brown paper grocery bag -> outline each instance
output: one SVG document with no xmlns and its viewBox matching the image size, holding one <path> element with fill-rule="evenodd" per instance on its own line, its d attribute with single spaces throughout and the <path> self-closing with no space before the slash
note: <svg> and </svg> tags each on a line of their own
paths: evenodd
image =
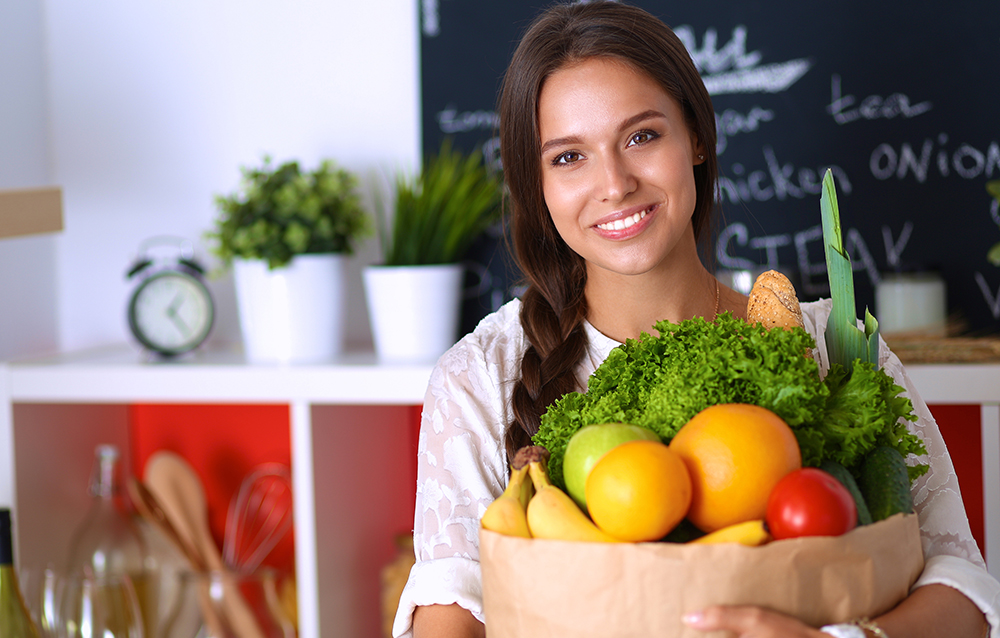
<svg viewBox="0 0 1000 638">
<path fill-rule="evenodd" d="M 670 543 L 604 544 L 517 538 L 480 530 L 480 547 L 486 627 L 489 638 L 707 638 L 723 634 L 692 631 L 681 623 L 682 614 L 713 604 L 755 604 L 791 614 L 814 626 L 884 613 L 904 598 L 924 567 L 917 515 L 899 515 L 836 537 L 814 537 L 777 541 L 756 548 L 736 544 L 688 545 Z"/>
</svg>

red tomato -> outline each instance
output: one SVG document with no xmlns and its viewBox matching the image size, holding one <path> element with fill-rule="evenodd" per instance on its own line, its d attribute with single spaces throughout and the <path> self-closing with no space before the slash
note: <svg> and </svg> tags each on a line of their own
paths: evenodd
<svg viewBox="0 0 1000 638">
<path fill-rule="evenodd" d="M 857 509 L 853 498 L 845 486 L 830 474 L 817 468 L 806 467 L 790 472 L 776 484 L 769 496 L 766 512 L 766 522 L 770 532 L 775 539 L 782 539 L 806 536 L 834 536 L 842 534 L 854 528 L 857 522 Z"/>
</svg>

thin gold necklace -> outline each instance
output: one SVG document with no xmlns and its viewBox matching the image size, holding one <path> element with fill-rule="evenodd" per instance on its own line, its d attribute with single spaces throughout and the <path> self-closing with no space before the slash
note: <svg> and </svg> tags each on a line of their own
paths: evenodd
<svg viewBox="0 0 1000 638">
<path fill-rule="evenodd" d="M 715 279 L 716 283 L 716 296 L 715 309 L 715 313 L 713 317 L 718 315 L 720 307 L 720 285 L 718 279 Z"/>
</svg>

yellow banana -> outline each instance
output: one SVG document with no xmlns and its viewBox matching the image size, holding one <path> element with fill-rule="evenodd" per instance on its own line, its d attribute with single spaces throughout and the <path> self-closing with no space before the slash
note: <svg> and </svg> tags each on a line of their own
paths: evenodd
<svg viewBox="0 0 1000 638">
<path fill-rule="evenodd" d="M 760 546 L 772 540 L 763 520 L 753 520 L 745 522 L 734 524 L 715 531 L 690 542 L 697 544 L 730 543 L 738 543 L 748 546 Z"/>
<path fill-rule="evenodd" d="M 505 491 L 488 506 L 481 519 L 481 524 L 483 528 L 502 534 L 527 538 L 531 537 L 526 517 L 526 508 L 534 491 L 533 484 L 528 475 L 528 465 L 524 464 L 520 467 L 514 467 L 516 460 L 512 465 L 511 476 Z"/>
<path fill-rule="evenodd" d="M 531 535 L 535 538 L 576 541 L 599 542 L 618 542 L 618 540 L 599 529 L 567 494 L 551 483 L 546 468 L 548 453 L 543 447 L 535 446 L 536 450 L 528 465 L 529 473 L 536 492 L 527 505 L 527 520 Z"/>
</svg>

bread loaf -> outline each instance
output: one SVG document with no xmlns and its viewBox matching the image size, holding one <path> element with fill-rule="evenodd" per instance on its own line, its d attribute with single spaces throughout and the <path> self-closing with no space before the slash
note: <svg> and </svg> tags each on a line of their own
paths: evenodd
<svg viewBox="0 0 1000 638">
<path fill-rule="evenodd" d="M 759 323 L 768 329 L 776 327 L 788 328 L 803 327 L 802 314 L 794 288 L 786 276 L 774 270 L 769 270 L 758 276 L 749 295 L 747 310 L 747 321 L 752 324 Z"/>
</svg>

